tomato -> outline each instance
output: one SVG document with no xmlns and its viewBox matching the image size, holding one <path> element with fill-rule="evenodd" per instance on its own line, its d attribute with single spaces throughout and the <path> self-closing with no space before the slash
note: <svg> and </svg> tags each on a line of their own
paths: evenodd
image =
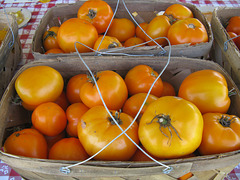
<svg viewBox="0 0 240 180">
<path fill-rule="evenodd" d="M 92 156 L 104 147 L 122 132 L 119 128 L 114 122 L 109 115 L 107 111 L 104 106 L 95 106 L 89 110 L 82 116 L 81 121 L 78 125 L 78 135 L 79 139 L 87 153 Z M 99 160 L 104 160 L 119 161 L 128 160 L 132 157 L 135 152 L 137 147 L 123 134 L 123 135 L 116 139 L 107 147 L 104 150 L 93 158 Z M 116 111 L 111 111 L 113 116 L 124 131 L 132 122 L 134 118 L 124 113 L 120 113 Z M 139 142 L 138 136 L 137 132 L 138 126 L 135 121 L 130 128 L 125 132 L 137 145 Z"/>
<path fill-rule="evenodd" d="M 72 138 L 65 138 L 60 140 L 53 145 L 49 152 L 49 159 L 62 160 L 82 161 L 89 157 L 85 150 L 84 149 L 78 138 L 70 137 Z"/>
<path fill-rule="evenodd" d="M 134 118 L 135 118 L 146 97 L 147 93 L 138 93 L 133 95 L 127 99 L 122 109 L 124 113 L 128 114 Z M 144 105 L 143 106 L 142 110 L 140 112 L 138 118 L 137 116 L 138 121 L 139 121 L 142 115 L 145 111 L 149 104 L 158 99 L 157 97 L 151 94 L 150 93 Z"/>
<path fill-rule="evenodd" d="M 199 146 L 202 140 L 203 122 L 202 114 L 194 104 L 188 101 L 178 97 L 172 96 L 164 96 L 151 103 L 147 108 L 142 117 L 140 121 L 139 128 L 138 132 L 140 141 L 146 150 L 154 156 L 161 158 L 176 158 L 184 156 L 193 153 Z"/>
<path fill-rule="evenodd" d="M 228 24 L 226 28 L 227 31 L 233 32 L 237 34 L 240 34 L 240 16 L 234 16 L 230 18 L 228 22 Z"/>
<path fill-rule="evenodd" d="M 58 43 L 60 47 L 65 53 L 76 52 L 75 45 L 74 47 L 75 42 L 81 42 L 76 44 L 77 50 L 81 53 L 85 52 L 89 52 L 92 51 L 88 48 L 93 48 L 94 44 L 98 37 L 98 33 L 95 27 L 89 22 L 88 21 L 77 18 L 72 18 L 62 23 L 62 24 L 59 29 L 57 36 Z M 85 47 L 84 45 L 88 46 L 89 47 Z"/>
<path fill-rule="evenodd" d="M 163 38 L 159 38 L 162 37 L 167 37 L 168 31 L 171 25 L 168 17 L 163 15 L 159 15 L 161 16 L 157 16 L 151 20 L 146 29 L 146 33 L 160 45 L 164 46 L 167 45 L 167 40 Z M 152 41 L 148 43 L 148 45 L 153 46 L 157 45 L 156 44 L 156 43 Z M 152 40 L 147 36 L 145 36 L 145 41 L 147 41 Z M 155 39 L 158 38 L 160 39 Z M 161 27 L 160 25 L 161 23 Z"/>
<path fill-rule="evenodd" d="M 147 93 L 152 85 L 153 81 L 154 82 L 158 75 L 159 74 L 150 67 L 151 66 L 145 65 L 137 65 L 128 71 L 124 79 L 128 89 L 130 95 L 133 95 L 139 93 Z M 162 95 L 163 89 L 163 84 L 161 78 L 159 78 L 154 85 L 150 93 L 153 95 L 157 96 L 155 97 L 159 97 Z"/>
<path fill-rule="evenodd" d="M 239 32 L 237 39 L 236 37 L 235 43 L 239 50 L 240 50 L 240 34 Z"/>
<path fill-rule="evenodd" d="M 235 43 L 236 43 L 236 39 L 238 39 L 234 37 L 237 37 L 237 34 L 233 32 L 227 32 L 230 38 L 235 38 L 231 40 Z"/>
<path fill-rule="evenodd" d="M 116 37 L 120 42 L 123 42 L 130 38 L 135 36 L 135 30 L 136 32 L 135 24 L 130 20 L 126 18 L 114 18 L 109 29 L 107 33 L 108 36 Z"/>
<path fill-rule="evenodd" d="M 142 43 L 146 42 L 142 39 L 137 37 L 132 37 L 128 39 L 127 39 L 124 44 L 125 47 L 135 46 L 137 47 L 144 46 L 146 45 Z M 137 44 L 139 46 L 136 46 Z"/>
<path fill-rule="evenodd" d="M 105 1 L 99 0 L 87 0 L 89 1 L 85 1 L 80 7 L 77 14 L 78 18 L 86 20 L 93 24 L 94 28 L 95 26 L 99 34 L 104 33 L 106 30 L 113 16 L 113 12 L 111 7 Z"/>
<path fill-rule="evenodd" d="M 114 71 L 107 70 L 105 71 L 101 71 L 96 73 L 95 78 L 97 83 L 104 101 L 105 101 L 106 106 L 111 110 L 117 110 L 121 109 L 128 96 L 128 90 L 126 85 L 122 77 Z M 98 91 L 97 90 L 96 86 L 91 78 L 88 80 L 91 81 L 84 84 L 81 89 L 80 93 L 80 97 L 83 103 L 90 108 L 98 105 L 102 105 L 103 104 Z"/>
<path fill-rule="evenodd" d="M 177 21 L 180 20 L 188 18 L 192 18 L 194 17 L 192 12 L 187 6 L 180 4 L 173 4 L 171 5 L 165 10 L 164 15 L 168 17 L 169 17 L 170 20 L 172 24 Z"/>
<path fill-rule="evenodd" d="M 189 44 L 193 45 L 204 42 L 208 42 L 208 34 L 204 26 L 198 19 L 194 18 L 188 18 L 186 19 L 177 21 L 177 22 L 172 25 L 169 29 L 167 36 L 171 44 L 171 45 L 184 44 Z"/>
<path fill-rule="evenodd" d="M 228 111 L 230 104 L 230 99 L 228 95 L 228 88 L 226 80 L 224 76 L 220 73 L 216 71 L 212 70 L 201 70 L 192 73 L 185 78 L 181 84 L 179 88 L 178 96 L 190 101 L 196 105 L 203 114 L 209 112 L 214 112 L 225 113 Z"/>
<path fill-rule="evenodd" d="M 67 123 L 67 120 L 65 112 L 58 104 L 51 102 L 46 102 L 48 103 L 43 103 L 36 107 L 32 114 L 32 116 L 31 118 L 33 126 L 43 134 L 49 136 L 55 136 L 62 132 L 66 127 Z"/>
<path fill-rule="evenodd" d="M 238 116 L 233 115 L 218 113 L 207 113 L 203 115 L 204 123 L 203 135 L 202 142 L 198 149 L 199 151 L 202 155 L 206 155 L 222 153 L 238 150 L 240 149 L 240 120 Z"/>
<path fill-rule="evenodd" d="M 80 98 L 80 90 L 83 84 L 87 82 L 88 80 L 87 74 L 79 74 L 72 76 L 69 80 L 67 84 L 66 91 L 66 95 L 68 100 L 71 104 L 79 102 L 82 102 Z"/>
<path fill-rule="evenodd" d="M 136 37 L 138 37 L 144 40 L 145 40 L 145 36 L 146 36 L 144 32 L 139 28 L 141 27 L 146 33 L 146 31 L 148 24 L 149 23 L 144 22 L 142 23 L 140 23 L 139 26 L 136 27 Z"/>
<path fill-rule="evenodd" d="M 148 156 L 139 149 L 137 149 L 135 153 L 131 158 L 130 160 L 133 161 L 153 161 L 152 159 L 148 157 Z M 140 146 L 146 153 L 156 160 L 160 160 L 160 159 L 155 157 L 150 154 L 149 155 L 149 151 L 148 153 L 145 148 L 141 146 Z"/>
<path fill-rule="evenodd" d="M 113 48 L 122 47 L 122 45 L 116 37 L 106 36 L 103 38 L 103 36 L 100 36 L 97 40 L 94 45 L 94 50 L 98 50 L 99 51 L 103 49 L 109 49 Z"/>
<path fill-rule="evenodd" d="M 38 105 L 45 102 L 51 101 L 55 101 L 61 94 L 63 90 L 64 82 L 63 78 L 60 73 L 56 70 L 48 66 L 34 66 L 36 67 L 31 67 L 23 71 L 17 78 L 15 82 L 15 88 L 17 92 L 17 93 L 23 102 L 30 105 Z"/>
<path fill-rule="evenodd" d="M 54 26 L 52 27 L 47 31 L 44 33 L 43 38 L 43 46 L 46 52 L 47 51 L 51 49 L 59 49 L 59 46 L 57 40 L 57 35 L 59 28 L 60 27 Z"/>
<path fill-rule="evenodd" d="M 11 154 L 28 157 L 35 158 L 47 159 L 47 144 L 46 140 L 42 134 L 41 133 L 34 129 L 22 129 L 24 130 L 17 131 L 11 134 L 6 140 L 4 144 L 4 151 Z"/>
<path fill-rule="evenodd" d="M 64 53 L 64 51 L 58 48 L 52 48 L 54 49 L 50 49 L 45 52 L 45 54 L 51 54 L 49 53 L 55 54 Z"/>
<path fill-rule="evenodd" d="M 45 136 L 47 135 L 44 136 L 47 142 L 48 148 L 48 153 L 49 151 L 54 144 L 60 140 L 64 138 L 65 138 L 65 131 L 63 131 L 63 132 L 55 136 Z"/>
<path fill-rule="evenodd" d="M 166 81 L 163 81 L 163 92 L 161 96 L 175 96 L 176 94 L 175 90 L 172 84 Z"/>
<path fill-rule="evenodd" d="M 66 94 L 63 90 L 60 96 L 59 96 L 55 102 L 57 104 L 65 111 L 67 108 L 69 104 L 69 103 L 67 99 Z"/>
<path fill-rule="evenodd" d="M 73 104 L 72 104 L 67 108 L 66 113 L 67 118 L 68 122 L 66 130 L 68 135 L 70 136 L 77 137 L 77 126 L 78 122 L 80 122 L 81 117 L 84 113 L 88 111 L 89 109 L 85 104 L 81 103 L 75 103 Z"/>
</svg>

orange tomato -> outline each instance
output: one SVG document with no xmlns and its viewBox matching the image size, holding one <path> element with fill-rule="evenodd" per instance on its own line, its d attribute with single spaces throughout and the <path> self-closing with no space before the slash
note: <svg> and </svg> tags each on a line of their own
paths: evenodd
<svg viewBox="0 0 240 180">
<path fill-rule="evenodd" d="M 208 34 L 204 26 L 198 19 L 194 18 L 188 18 L 186 19 L 177 21 L 177 22 L 172 25 L 169 29 L 167 36 L 171 44 L 171 45 L 184 44 L 189 44 L 193 45 L 204 42 L 208 42 Z"/>
<path fill-rule="evenodd" d="M 49 53 L 55 54 L 64 53 L 64 51 L 58 48 L 52 48 L 54 49 L 50 49 L 45 52 L 45 54 L 51 54 Z"/>
<path fill-rule="evenodd" d="M 95 43 L 94 46 L 94 50 L 98 50 L 99 51 L 103 49 L 109 49 L 113 48 L 122 47 L 122 45 L 116 37 L 106 36 L 103 38 L 103 36 L 99 36 L 99 37 Z"/>
<path fill-rule="evenodd" d="M 176 92 L 172 84 L 168 83 L 170 82 L 163 81 L 163 91 L 162 96 L 175 96 L 176 94 Z"/>
<path fill-rule="evenodd" d="M 146 29 L 146 33 L 153 39 L 155 39 L 157 40 L 155 40 L 158 44 L 163 46 L 167 45 L 167 40 L 163 38 L 161 38 L 159 37 L 167 37 L 168 31 L 171 25 L 168 17 L 163 15 L 161 15 L 152 19 L 148 25 Z M 153 46 L 154 46 L 157 44 L 153 41 L 152 41 L 148 43 L 148 45 Z M 147 41 L 152 40 L 147 36 L 145 36 L 145 41 Z M 161 39 L 157 39 L 156 39 L 157 38 L 159 38 Z M 161 25 L 161 26 L 159 25 L 160 23 Z"/>
<path fill-rule="evenodd" d="M 35 158 L 47 159 L 47 144 L 46 140 L 42 134 L 35 129 L 31 129 L 25 129 L 12 133 L 6 140 L 3 147 L 5 152 L 8 153 L 16 155 L 28 157 Z"/>
<path fill-rule="evenodd" d="M 80 7 L 77 14 L 78 18 L 86 20 L 93 24 L 96 28 L 99 34 L 104 33 L 106 30 L 113 16 L 113 12 L 111 7 L 105 1 L 99 0 L 87 0 L 89 1 L 85 1 Z"/>
<path fill-rule="evenodd" d="M 89 157 L 79 140 L 79 139 L 72 137 L 70 138 L 65 138 L 60 140 L 54 144 L 51 148 L 49 152 L 49 159 L 62 160 L 81 161 L 82 161 L 88 158 Z"/>
<path fill-rule="evenodd" d="M 68 100 L 71 104 L 79 102 L 82 102 L 80 98 L 80 90 L 83 84 L 87 82 L 88 80 L 87 74 L 79 74 L 72 76 L 69 80 L 67 84 L 66 91 L 66 95 Z"/>
<path fill-rule="evenodd" d="M 43 103 L 36 107 L 32 114 L 32 123 L 35 129 L 39 130 L 42 134 L 49 136 L 55 136 L 62 132 L 66 127 L 67 123 L 67 120 L 65 112 L 60 106 L 55 103 L 51 102 L 46 102 L 48 103 Z"/>
<path fill-rule="evenodd" d="M 47 51 L 51 49 L 59 49 L 59 46 L 57 40 L 57 35 L 59 28 L 60 27 L 54 26 L 52 27 L 47 31 L 44 33 L 43 38 L 43 46 L 46 52 Z"/>
<path fill-rule="evenodd" d="M 44 136 L 47 142 L 48 148 L 48 153 L 49 151 L 54 144 L 60 140 L 64 138 L 65 138 L 65 131 L 63 131 L 63 132 L 55 136 L 45 136 L 47 135 Z"/>
<path fill-rule="evenodd" d="M 132 37 L 128 39 L 127 39 L 124 44 L 125 47 L 135 46 L 137 47 L 144 46 L 145 46 L 145 44 L 141 44 L 145 42 L 143 39 L 136 37 Z M 136 46 L 137 44 L 139 46 Z"/>
<path fill-rule="evenodd" d="M 68 122 L 66 129 L 68 135 L 70 136 L 77 137 L 77 125 L 81 118 L 83 114 L 89 110 L 89 109 L 85 104 L 81 103 L 75 103 L 73 104 L 72 104 L 67 108 L 66 113 L 67 118 Z"/>
<path fill-rule="evenodd" d="M 114 18 L 109 29 L 107 33 L 108 36 L 116 37 L 120 42 L 124 42 L 125 41 L 131 37 L 135 36 L 135 33 L 136 29 L 134 23 L 130 20 L 126 18 Z"/>
<path fill-rule="evenodd" d="M 145 36 L 146 36 L 144 32 L 139 28 L 141 27 L 146 33 L 146 31 L 148 24 L 149 23 L 144 22 L 142 23 L 140 23 L 139 26 L 136 27 L 136 37 L 138 37 L 144 40 L 145 40 Z"/>
<path fill-rule="evenodd" d="M 74 52 L 76 51 L 75 46 L 74 47 L 75 42 L 79 42 L 83 44 L 76 43 L 76 47 L 80 53 L 86 52 L 90 52 L 91 51 L 88 47 L 93 48 L 94 44 L 98 37 L 98 33 L 95 27 L 89 22 L 88 21 L 77 18 L 72 18 L 62 23 L 62 24 L 59 29 L 57 36 L 58 43 L 61 49 L 66 53 Z M 85 45 L 89 47 L 83 46 Z"/>
<path fill-rule="evenodd" d="M 228 24 L 226 28 L 227 31 L 233 32 L 237 34 L 240 34 L 240 16 L 234 16 L 230 18 L 228 22 Z"/>
</svg>

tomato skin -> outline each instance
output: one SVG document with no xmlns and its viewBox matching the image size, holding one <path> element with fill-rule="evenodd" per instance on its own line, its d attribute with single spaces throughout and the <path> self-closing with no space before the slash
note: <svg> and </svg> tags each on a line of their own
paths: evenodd
<svg viewBox="0 0 240 180">
<path fill-rule="evenodd" d="M 127 87 L 122 77 L 114 71 L 107 70 L 105 71 L 101 71 L 96 74 L 97 83 L 104 101 L 105 101 L 107 107 L 111 110 L 117 110 L 121 109 L 128 96 L 128 92 Z M 90 108 L 99 105 L 103 105 L 102 101 L 96 87 L 93 82 L 86 82 L 82 87 L 80 93 L 80 97 L 83 103 Z"/>
<path fill-rule="evenodd" d="M 43 134 L 49 136 L 55 136 L 62 132 L 66 127 L 67 123 L 67 120 L 65 112 L 58 104 L 51 102 L 46 102 L 48 103 L 44 103 L 40 104 L 37 108 L 36 107 L 32 114 L 32 122 L 33 126 Z"/>
<path fill-rule="evenodd" d="M 87 1 L 83 3 L 79 9 L 77 14 L 78 18 L 86 20 L 93 24 L 94 28 L 95 26 L 99 34 L 104 33 L 106 30 L 113 16 L 113 12 L 111 7 L 106 2 L 101 0 L 94 1 L 90 0 L 92 1 Z"/>
<path fill-rule="evenodd" d="M 78 122 L 80 122 L 81 117 L 84 113 L 88 111 L 89 109 L 85 104 L 81 103 L 75 103 L 73 104 L 72 104 L 67 108 L 66 113 L 67 118 L 68 122 L 66 130 L 68 135 L 71 137 L 76 137 L 78 136 L 77 131 L 77 126 Z"/>
<path fill-rule="evenodd" d="M 200 154 L 205 155 L 215 154 L 228 152 L 240 149 L 240 119 L 234 115 L 225 114 L 219 113 L 205 113 L 207 114 L 203 114 L 204 124 L 203 135 L 202 142 L 198 149 L 200 153 Z M 220 119 L 223 119 L 223 117 L 228 117 L 230 118 L 228 119 L 233 121 L 228 123 L 231 125 L 225 127 L 225 126 L 220 123 Z"/>
<path fill-rule="evenodd" d="M 60 27 L 54 26 L 52 27 L 47 31 L 44 33 L 43 38 L 43 46 L 46 52 L 47 51 L 51 49 L 59 49 L 59 46 L 57 40 L 57 35 L 59 28 Z"/>
<path fill-rule="evenodd" d="M 173 45 L 182 44 L 186 44 L 191 43 L 189 44 L 193 45 L 204 42 L 208 42 L 208 34 L 204 26 L 198 19 L 194 18 L 189 18 L 181 20 L 180 20 L 173 24 L 169 29 L 167 36 L 172 46 Z"/>
<path fill-rule="evenodd" d="M 125 47 L 129 47 L 134 46 L 138 47 L 143 46 L 145 46 L 145 44 L 141 44 L 145 42 L 143 39 L 136 37 L 132 37 L 128 39 L 127 39 L 124 44 Z M 135 45 L 139 45 L 137 46 Z"/>
<path fill-rule="evenodd" d="M 64 53 L 64 51 L 59 48 L 55 48 L 47 50 L 44 54 L 51 54 L 49 53 L 55 54 Z"/>
<path fill-rule="evenodd" d="M 142 23 L 140 23 L 139 26 L 136 27 L 136 37 L 138 37 L 144 40 L 145 40 L 145 38 L 146 34 L 139 28 L 141 27 L 146 33 L 146 31 L 148 24 L 149 23 L 144 22 Z"/>
<path fill-rule="evenodd" d="M 146 110 L 142 116 L 140 121 L 139 128 L 138 132 L 140 141 L 146 150 L 154 156 L 161 158 L 176 158 L 184 156 L 192 153 L 198 148 L 200 144 L 202 139 L 203 123 L 203 119 L 201 113 L 195 105 L 188 101 L 178 97 L 172 96 L 164 96 L 151 103 Z M 172 127 L 167 125 L 164 115 L 169 115 Z M 174 131 L 173 126 L 176 130 L 176 132 Z M 163 127 L 165 123 L 166 127 Z M 159 118 L 156 117 L 158 114 Z"/>
<path fill-rule="evenodd" d="M 36 158 L 47 159 L 47 144 L 46 140 L 42 134 L 36 130 L 34 129 L 25 129 L 15 132 L 8 137 L 4 144 L 4 151 L 11 154 L 28 157 Z"/>
<path fill-rule="evenodd" d="M 163 92 L 161 96 L 175 96 L 176 94 L 176 92 L 172 84 L 168 82 L 164 81 L 163 82 Z"/>
<path fill-rule="evenodd" d="M 61 49 L 66 53 L 76 52 L 75 46 L 74 47 L 75 42 L 78 42 L 82 43 L 91 48 L 93 48 L 94 44 L 98 37 L 98 33 L 95 27 L 89 22 L 88 21 L 77 18 L 72 18 L 62 23 L 62 24 L 59 29 L 57 36 L 58 43 Z M 88 48 L 78 43 L 76 45 L 76 47 L 80 53 L 92 51 Z"/>
<path fill-rule="evenodd" d="M 81 121 L 78 125 L 78 135 L 79 139 L 87 153 L 91 156 L 95 154 L 110 142 L 122 132 L 117 125 L 111 123 L 111 119 L 107 111 L 104 106 L 95 106 L 89 110 L 82 116 Z M 128 160 L 132 157 L 135 152 L 137 147 L 123 134 L 112 143 L 105 149 L 97 155 L 94 159 L 101 160 L 108 160 L 117 161 Z M 138 144 L 139 142 L 138 136 L 137 132 L 138 126 L 135 121 L 130 128 L 126 132 L 133 141 Z M 120 119 L 122 123 L 120 123 L 121 128 L 124 130 L 130 125 L 133 120 L 132 117 L 124 113 L 120 113 Z M 114 117 L 116 111 L 111 111 Z"/>
<path fill-rule="evenodd" d="M 82 102 L 80 98 L 80 90 L 83 84 L 87 82 L 88 80 L 87 74 L 79 74 L 72 76 L 69 80 L 67 84 L 66 91 L 66 95 L 68 100 L 71 104 L 75 103 Z"/>
<path fill-rule="evenodd" d="M 63 90 L 64 82 L 63 78 L 60 73 L 56 70 L 48 66 L 34 66 L 36 67 L 31 67 L 23 71 L 17 78 L 15 82 L 15 88 L 21 100 L 30 105 L 38 105 L 45 102 L 51 101 L 55 101 L 61 94 Z"/>
<path fill-rule="evenodd" d="M 231 101 L 228 95 L 228 88 L 226 80 L 224 76 L 220 73 L 216 71 L 212 70 L 201 70 L 192 73 L 185 78 L 181 84 L 179 89 L 178 96 L 190 101 L 196 105 L 203 114 L 209 112 L 213 112 L 226 113 L 228 110 L 230 105 L 230 101 Z"/>
<path fill-rule="evenodd" d="M 230 18 L 228 22 L 228 24 L 226 28 L 227 31 L 233 32 L 237 34 L 240 34 L 240 16 L 234 16 Z"/>
<path fill-rule="evenodd" d="M 78 138 L 71 137 L 69 138 L 64 138 L 55 143 L 51 148 L 49 152 L 49 159 L 62 160 L 82 161 L 89 157 L 85 150 L 84 149 Z"/>
<path fill-rule="evenodd" d="M 176 22 L 176 21 L 188 18 L 192 18 L 194 17 L 192 12 L 188 7 L 181 4 L 174 4 L 172 5 L 171 5 L 165 10 L 164 15 L 170 18 L 171 22 L 172 23 Z"/>
<path fill-rule="evenodd" d="M 128 114 L 134 118 L 136 116 L 146 97 L 147 93 L 138 93 L 133 95 L 127 99 L 122 109 L 123 112 L 127 114 Z M 157 97 L 151 94 L 150 93 L 144 105 L 137 118 L 138 122 L 139 121 L 142 115 L 145 111 L 149 104 L 158 99 Z"/>
<path fill-rule="evenodd" d="M 116 37 L 106 36 L 105 36 L 103 40 L 103 36 L 99 36 L 99 37 L 95 43 L 94 46 L 94 50 L 98 50 L 99 51 L 103 49 L 109 49 L 113 48 L 122 47 L 122 43 L 120 42 L 119 41 Z M 100 44 L 101 42 L 101 46 Z"/>
<path fill-rule="evenodd" d="M 123 42 L 130 38 L 135 36 L 135 30 L 136 32 L 135 24 L 130 20 L 126 18 L 114 18 L 109 29 L 107 33 L 108 36 L 116 37 L 120 42 Z"/>
<path fill-rule="evenodd" d="M 146 65 L 137 65 L 128 71 L 124 79 L 128 89 L 129 93 L 129 95 L 133 95 L 139 93 L 147 93 L 155 79 L 157 78 L 158 74 L 157 72 L 153 70 L 150 66 Z M 151 94 L 157 96 L 155 97 L 160 97 L 162 94 L 163 88 L 163 84 L 161 78 L 159 78 L 157 82 L 154 85 L 150 93 Z"/>
<path fill-rule="evenodd" d="M 146 33 L 153 39 L 161 37 L 167 37 L 168 31 L 171 25 L 168 17 L 163 15 L 161 15 L 152 19 L 148 25 L 146 29 Z M 161 38 L 156 40 L 155 40 L 158 44 L 163 46 L 167 45 L 167 40 L 163 38 Z M 148 45 L 153 46 L 157 45 L 156 44 L 156 43 L 152 41 L 148 43 Z M 152 40 L 147 36 L 145 36 L 145 41 L 147 41 Z M 161 26 L 159 25 L 160 23 L 161 25 Z"/>
<path fill-rule="evenodd" d="M 45 138 L 47 142 L 48 148 L 48 153 L 49 151 L 54 144 L 60 140 L 64 138 L 65 138 L 65 131 L 63 131 L 63 132 L 55 136 L 48 136 L 44 135 Z"/>
</svg>

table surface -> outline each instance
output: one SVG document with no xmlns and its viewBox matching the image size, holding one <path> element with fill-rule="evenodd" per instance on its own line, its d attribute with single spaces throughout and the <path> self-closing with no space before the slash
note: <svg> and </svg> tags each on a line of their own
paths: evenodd
<svg viewBox="0 0 240 180">
<path fill-rule="evenodd" d="M 34 60 L 31 50 L 32 41 L 35 31 L 39 24 L 46 11 L 57 4 L 65 3 L 66 4 L 70 3 L 74 3 L 78 0 L 51 0 L 51 2 L 45 3 L 41 3 L 36 0 L 0 0 L 1 8 L 6 7 L 4 8 L 13 7 L 25 8 L 30 11 L 32 15 L 30 20 L 27 25 L 19 29 L 19 36 L 22 47 L 23 57 L 19 65 L 22 65 Z M 240 0 L 178 0 L 181 2 L 190 3 L 195 5 L 200 8 L 206 6 L 212 7 L 214 8 L 219 6 L 234 7 L 240 7 Z M 0 180 L 22 180 L 22 178 L 13 170 L 6 164 L 0 160 Z M 240 164 L 234 168 L 228 175 L 224 180 L 236 180 L 240 179 Z"/>
</svg>

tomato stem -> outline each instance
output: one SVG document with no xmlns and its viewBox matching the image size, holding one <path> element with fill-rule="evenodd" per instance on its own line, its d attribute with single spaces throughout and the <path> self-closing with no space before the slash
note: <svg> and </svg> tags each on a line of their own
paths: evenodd
<svg viewBox="0 0 240 180">
<path fill-rule="evenodd" d="M 96 17 L 97 13 L 98 12 L 92 9 L 89 9 L 89 11 L 87 15 L 90 19 L 94 19 Z"/>
<path fill-rule="evenodd" d="M 113 48 L 119 47 L 119 44 L 115 42 L 114 42 L 110 44 L 109 43 L 108 49 Z"/>
<path fill-rule="evenodd" d="M 219 120 L 219 123 L 224 127 L 230 127 L 231 123 L 235 123 L 234 122 L 237 117 L 234 117 L 232 118 L 226 115 L 224 116 L 223 114 Z"/>
<path fill-rule="evenodd" d="M 56 38 L 57 36 L 57 34 L 53 31 L 48 31 L 47 35 L 44 37 L 43 41 L 44 41 L 49 37 L 51 37 Z"/>
<path fill-rule="evenodd" d="M 171 119 L 169 115 L 159 114 L 158 114 L 150 121 L 152 122 L 146 124 L 150 124 L 156 119 L 158 120 L 156 121 L 160 126 L 159 128 L 162 134 L 168 138 L 168 143 L 170 142 L 169 146 L 170 144 L 171 146 L 171 141 L 173 136 L 171 128 L 172 128 L 177 135 L 180 140 L 182 140 L 180 136 L 179 135 L 179 134 L 175 128 L 171 123 Z M 163 128 L 168 128 L 170 135 L 170 137 L 163 132 L 162 129 Z"/>
<path fill-rule="evenodd" d="M 189 26 L 188 27 L 193 29 L 197 27 L 193 24 L 191 23 L 187 25 Z"/>
<path fill-rule="evenodd" d="M 121 125 L 122 123 L 122 119 L 121 121 L 120 116 L 121 112 L 115 111 L 115 114 L 112 114 L 112 111 L 111 113 L 118 124 Z M 110 121 L 112 125 L 116 125 L 115 121 L 110 117 L 109 116 L 109 121 Z"/>
</svg>

